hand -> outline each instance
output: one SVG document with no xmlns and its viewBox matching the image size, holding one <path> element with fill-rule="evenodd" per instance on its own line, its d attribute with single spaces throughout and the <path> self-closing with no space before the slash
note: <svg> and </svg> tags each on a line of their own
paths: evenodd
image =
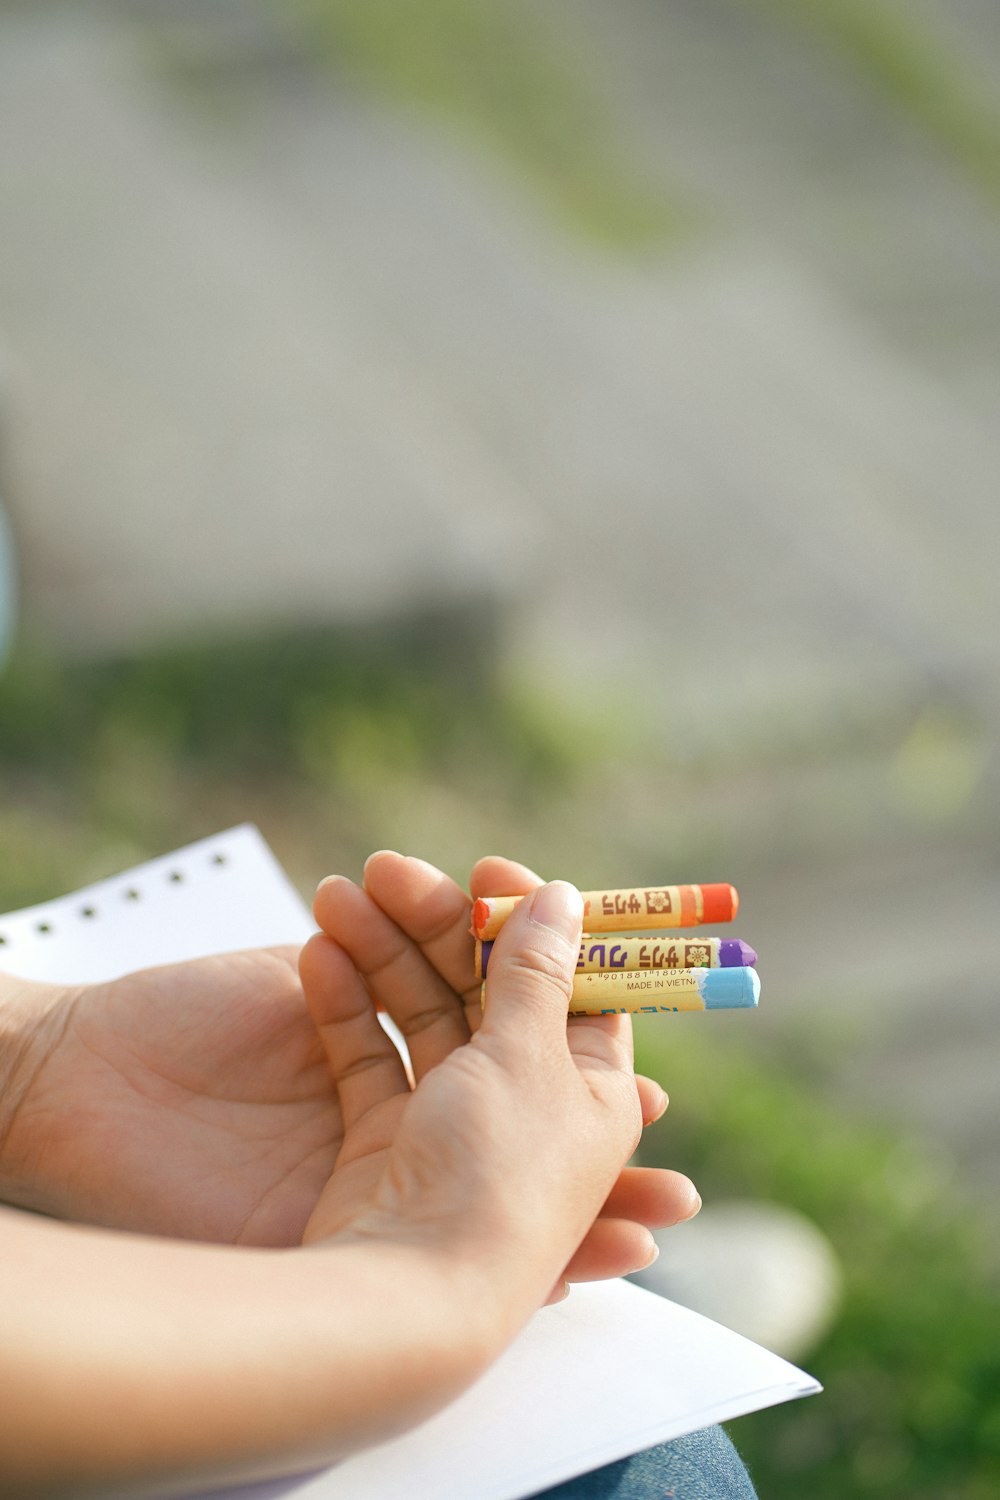
<svg viewBox="0 0 1000 1500">
<path fill-rule="evenodd" d="M 62 1218 L 179 1237 L 258 1245 L 296 1245 L 342 1144 L 342 1127 L 335 1086 L 297 981 L 295 948 L 274 948 L 206 958 L 140 972 L 111 982 L 61 991 L 39 986 L 38 1020 L 14 1067 L 4 1098 L 14 1106 L 0 1121 L 0 1195 L 8 1202 Z"/>
<path fill-rule="evenodd" d="M 322 884 L 314 908 L 322 933 L 308 943 L 299 961 L 304 987 L 337 1080 L 347 1130 L 335 1172 L 307 1228 L 307 1240 L 347 1234 L 410 1234 L 444 1226 L 452 1243 L 462 1243 L 464 1228 L 494 1224 L 494 1254 L 527 1235 L 532 1250 L 566 1244 L 558 1281 L 616 1275 L 647 1265 L 654 1250 L 650 1229 L 691 1217 L 701 1202 L 689 1181 L 676 1173 L 624 1168 L 642 1118 L 655 1118 L 667 1101 L 658 1086 L 632 1074 L 631 1028 L 627 1017 L 566 1019 L 568 987 L 575 964 L 580 930 L 561 939 L 528 918 L 528 902 L 491 958 L 490 1001 L 482 1021 L 479 984 L 473 976 L 469 897 L 432 866 L 385 852 L 368 861 L 364 891 L 337 877 Z M 531 892 L 539 880 L 521 866 L 490 858 L 473 871 L 472 894 Z M 416 1085 L 413 1093 L 397 1054 L 376 1020 L 372 996 L 381 1001 L 407 1038 Z M 489 1202 L 488 1182 L 508 1185 Z M 522 1005 L 516 997 L 526 982 L 530 993 Z"/>
</svg>

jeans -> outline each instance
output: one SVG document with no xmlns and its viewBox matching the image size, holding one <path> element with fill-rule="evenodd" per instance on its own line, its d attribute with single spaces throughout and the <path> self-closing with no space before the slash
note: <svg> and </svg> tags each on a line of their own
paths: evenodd
<svg viewBox="0 0 1000 1500">
<path fill-rule="evenodd" d="M 563 1483 L 536 1496 L 533 1500 L 758 1500 L 749 1475 L 731 1441 L 719 1426 L 715 1426 L 636 1454 Z"/>
</svg>

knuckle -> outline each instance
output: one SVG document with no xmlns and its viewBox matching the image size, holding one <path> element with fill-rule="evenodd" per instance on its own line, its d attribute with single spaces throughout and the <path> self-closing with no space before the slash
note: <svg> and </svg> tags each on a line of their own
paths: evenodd
<svg viewBox="0 0 1000 1500">
<path fill-rule="evenodd" d="M 507 982 L 524 991 L 536 991 L 539 987 L 555 989 L 568 1003 L 572 987 L 572 976 L 567 973 L 565 965 L 557 956 L 542 949 L 530 949 L 518 954 L 508 956 L 500 969 Z"/>
<path fill-rule="evenodd" d="M 622 1147 L 630 1156 L 639 1144 L 642 1134 L 642 1124 L 641 1109 L 631 1076 L 623 1072 L 611 1075 L 606 1079 L 604 1103 Z"/>
<path fill-rule="evenodd" d="M 455 1006 L 436 1005 L 425 1009 L 396 1017 L 401 1032 L 407 1040 L 413 1039 L 422 1033 L 442 1024 L 449 1026 L 454 1022 L 456 1015 Z"/>
<path fill-rule="evenodd" d="M 385 1053 L 372 1051 L 357 1055 L 331 1067 L 332 1072 L 335 1082 L 339 1085 L 384 1066 L 386 1059 Z"/>
</svg>

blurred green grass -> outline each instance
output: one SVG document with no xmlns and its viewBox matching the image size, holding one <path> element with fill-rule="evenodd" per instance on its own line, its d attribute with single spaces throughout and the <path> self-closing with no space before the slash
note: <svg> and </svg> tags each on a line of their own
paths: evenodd
<svg viewBox="0 0 1000 1500">
<path fill-rule="evenodd" d="M 429 615 L 396 628 L 282 634 L 195 642 L 124 660 L 69 662 L 31 644 L 20 645 L 0 678 L 0 826 L 9 854 L 0 871 L 0 904 L 8 908 L 33 902 L 219 826 L 247 819 L 257 820 L 304 890 L 333 868 L 355 873 L 376 842 L 396 841 L 452 868 L 463 865 L 470 850 L 504 843 L 505 819 L 516 804 L 523 824 L 572 788 L 591 744 L 585 724 L 553 721 L 530 691 L 502 681 L 493 664 L 488 624 Z"/>
<path fill-rule="evenodd" d="M 514 174 L 519 187 L 529 186 L 548 211 L 585 239 L 618 251 L 641 249 L 689 232 L 699 220 L 693 204 L 643 171 L 620 144 L 614 116 L 597 83 L 600 63 L 589 57 L 581 39 L 556 29 L 536 8 L 520 0 L 427 0 L 419 6 L 402 6 L 398 0 L 297 0 L 297 7 L 330 65 L 399 105 L 415 107 L 466 143 L 478 143 Z"/>
<path fill-rule="evenodd" d="M 647 1133 L 642 1156 L 648 1163 L 669 1164 L 692 1175 L 706 1200 L 747 1197 L 797 1208 L 822 1229 L 838 1254 L 844 1278 L 843 1305 L 831 1331 L 803 1362 L 826 1387 L 819 1397 L 753 1414 L 729 1428 L 766 1500 L 900 1500 L 985 1500 L 1000 1493 L 1000 1344 L 1000 1302 L 990 1230 L 948 1179 L 947 1165 L 897 1133 L 839 1113 L 831 1104 L 822 1048 L 794 1050 L 765 1069 L 746 1055 L 736 1038 L 707 1036 L 695 1026 L 637 1029 L 638 1066 L 664 1081 L 673 1101 L 666 1117 Z"/>
<path fill-rule="evenodd" d="M 970 58 L 963 57 L 942 33 L 930 24 L 931 18 L 893 0 L 755 0 L 777 14 L 787 26 L 810 31 L 827 52 L 834 48 L 903 116 L 913 121 L 980 187 L 995 206 L 1000 205 L 1000 105 L 989 72 L 978 72 Z"/>
<path fill-rule="evenodd" d="M 598 84 L 601 61 L 589 56 L 581 39 L 520 0 L 431 0 L 419 7 L 401 5 L 398 0 L 297 0 L 297 7 L 322 52 L 336 69 L 400 104 L 418 107 L 466 140 L 479 141 L 514 170 L 569 227 L 610 249 L 631 250 L 686 235 L 704 222 L 706 212 L 678 190 L 655 180 L 619 141 L 612 108 Z M 995 203 L 1000 202 L 1000 107 L 988 73 L 980 71 L 931 20 L 892 0 L 754 0 L 791 31 L 810 33 L 827 56 L 840 55 L 903 117 L 911 121 Z"/>
<path fill-rule="evenodd" d="M 369 849 L 389 843 L 433 859 L 460 878 L 477 855 L 495 848 L 583 882 L 626 877 L 630 861 L 652 861 L 663 831 L 648 820 L 653 789 L 662 789 L 662 765 L 619 765 L 616 791 L 603 779 L 616 751 L 588 725 L 496 671 L 490 638 L 452 620 L 431 618 L 392 630 L 287 635 L 176 646 L 127 661 L 67 663 L 23 644 L 0 677 L 0 908 L 30 904 L 238 821 L 256 820 L 305 895 L 331 869 L 357 875 Z M 985 1500 L 1000 1488 L 999 1352 L 1000 1300 L 986 1249 L 987 1222 L 948 1184 L 945 1166 L 928 1161 L 903 1136 L 844 1116 L 831 1101 L 836 1048 L 815 1033 L 788 1033 L 766 1067 L 734 1038 L 700 1032 L 697 1017 L 678 1017 L 676 1025 L 639 1029 L 639 1065 L 664 1080 L 674 1103 L 644 1143 L 645 1158 L 690 1172 L 708 1200 L 734 1195 L 776 1201 L 802 1210 L 828 1235 L 842 1261 L 846 1290 L 842 1314 L 822 1345 L 803 1361 L 827 1386 L 824 1396 L 747 1417 L 733 1429 L 763 1495 L 770 1499 Z M 703 821 L 681 861 L 711 849 L 711 828 Z"/>
<path fill-rule="evenodd" d="M 764 714 L 759 736 L 748 725 L 736 752 L 731 736 L 685 718 L 682 728 L 608 717 L 601 694 L 568 693 L 497 663 L 494 623 L 462 613 L 365 628 L 198 640 L 121 660 L 72 662 L 23 640 L 0 678 L 0 824 L 12 855 L 0 872 L 0 902 L 9 907 L 30 903 L 202 834 L 206 822 L 257 820 L 303 891 L 335 867 L 351 874 L 377 843 L 418 851 L 450 871 L 466 870 L 486 849 L 513 852 L 545 874 L 568 873 L 583 886 L 662 879 L 663 849 L 669 846 L 673 868 L 756 872 L 843 855 L 844 849 L 918 840 L 924 832 L 899 797 L 897 761 L 913 737 L 913 706 L 901 701 L 828 719 Z M 972 818 L 990 839 L 996 824 L 975 802 L 961 808 L 963 837 Z"/>
</svg>

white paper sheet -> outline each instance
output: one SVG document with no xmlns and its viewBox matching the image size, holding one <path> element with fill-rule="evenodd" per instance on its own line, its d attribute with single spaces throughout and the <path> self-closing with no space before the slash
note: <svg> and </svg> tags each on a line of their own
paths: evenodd
<svg viewBox="0 0 1000 1500">
<path fill-rule="evenodd" d="M 236 1500 L 385 1500 L 389 1496 L 413 1496 L 423 1500 L 516 1500 L 653 1445 L 760 1408 L 819 1391 L 818 1383 L 795 1367 L 705 1318 L 625 1281 L 576 1286 L 566 1302 L 540 1312 L 519 1339 L 470 1391 L 414 1432 L 320 1473 L 224 1492 Z"/>
<path fill-rule="evenodd" d="M 290 943 L 301 945 L 316 928 L 307 909 L 256 827 L 242 825 L 91 885 L 69 895 L 0 917 L 0 968 L 24 978 L 70 983 L 98 981 L 155 965 L 244 948 Z"/>
<path fill-rule="evenodd" d="M 567 1302 L 540 1312 L 518 1340 L 469 1392 L 415 1431 L 322 1472 L 224 1492 L 258 1500 L 380 1500 L 403 1493 L 424 1500 L 515 1500 L 662 1441 L 821 1389 L 817 1382 L 791 1364 L 703 1317 L 623 1281 L 576 1287 Z M 246 825 L 215 836 L 54 901 L 0 917 L 0 968 L 28 978 L 73 982 L 110 978 L 142 967 L 252 946 L 302 942 L 314 929 L 308 912 L 256 828 Z"/>
</svg>

